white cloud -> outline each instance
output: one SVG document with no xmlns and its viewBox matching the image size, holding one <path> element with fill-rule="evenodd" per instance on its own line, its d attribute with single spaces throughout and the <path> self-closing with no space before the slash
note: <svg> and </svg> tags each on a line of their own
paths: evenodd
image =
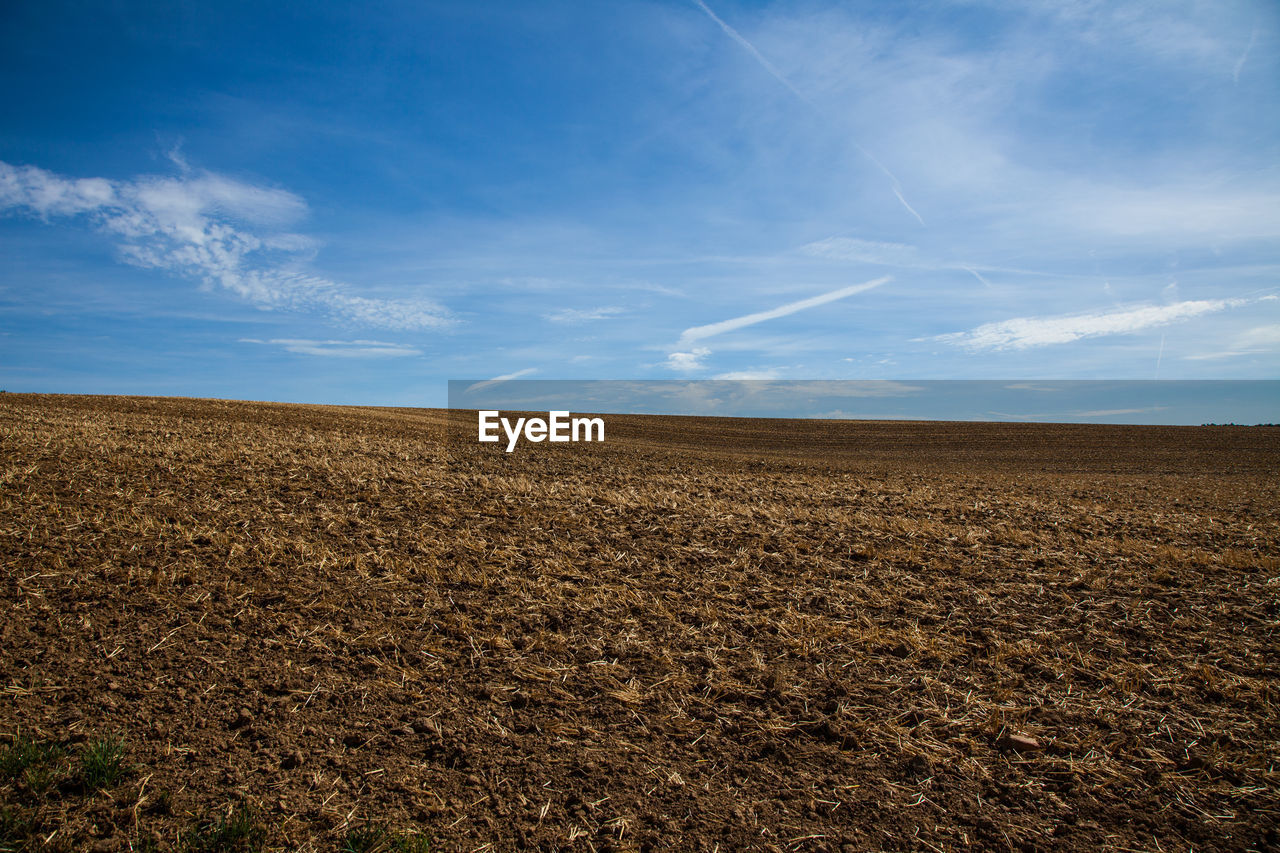
<svg viewBox="0 0 1280 853">
<path fill-rule="evenodd" d="M 1196 361 L 1205 361 L 1232 358 L 1248 355 L 1254 355 L 1258 353 L 1250 351 L 1222 351 L 1218 352 L 1182 356 L 1183 360 Z"/>
<path fill-rule="evenodd" d="M 854 411 L 848 411 L 841 408 L 827 411 L 800 415 L 804 419 L 845 421 L 866 420 L 909 420 L 909 416 L 902 413 L 873 413 Z"/>
<path fill-rule="evenodd" d="M 1223 359 L 1251 355 L 1268 354 L 1280 349 L 1280 323 L 1252 328 L 1239 335 L 1233 343 L 1232 349 L 1184 356 L 1186 360 L 1198 361 Z M 1258 301 L 1269 301 L 1268 297 L 1263 297 Z"/>
<path fill-rule="evenodd" d="M 1099 410 L 1080 410 L 1060 412 L 1034 413 L 1014 413 L 992 410 L 987 413 L 1012 420 L 1053 420 L 1065 418 L 1084 418 L 1111 417 L 1132 414 L 1147 414 L 1166 410 L 1168 406 L 1153 406 L 1138 408 L 1126 408 Z"/>
<path fill-rule="evenodd" d="M 0 208 L 26 207 L 42 218 L 70 215 L 97 210 L 116 203 L 116 193 L 112 182 L 97 178 L 67 180 L 32 166 L 16 167 L 0 161 Z"/>
<path fill-rule="evenodd" d="M 547 321 L 559 323 L 573 324 L 610 319 L 622 313 L 624 309 L 617 307 L 602 307 L 593 309 L 563 309 L 542 315 Z"/>
<path fill-rule="evenodd" d="M 840 398 L 888 397 L 910 396 L 927 390 L 925 386 L 912 385 L 892 380 L 867 380 L 841 379 L 839 380 L 806 380 L 787 384 L 798 392 L 806 395 Z"/>
<path fill-rule="evenodd" d="M 832 302 L 852 295 L 870 290 L 890 281 L 891 277 L 883 277 L 871 281 L 838 289 L 806 299 L 793 302 L 768 310 L 684 330 L 677 346 L 687 346 L 693 342 L 715 336 Z"/>
<path fill-rule="evenodd" d="M 747 370 L 731 371 L 715 375 L 712 379 L 719 380 L 730 380 L 734 381 L 751 380 L 772 380 L 777 379 L 780 375 L 781 371 L 777 369 L 763 369 L 759 370 Z"/>
<path fill-rule="evenodd" d="M 1123 239 L 1156 238 L 1163 240 L 1201 240 L 1221 242 L 1280 237 L 1280 199 L 1270 186 L 1247 188 L 1208 183 L 1168 183 L 1163 185 L 1129 187 L 1093 183 L 1059 186 L 1044 216 L 1044 223 L 1059 228 Z"/>
<path fill-rule="evenodd" d="M 337 340 L 273 339 L 265 341 L 257 339 L 243 338 L 242 343 L 266 344 L 279 346 L 290 352 L 309 355 L 354 358 L 370 358 L 403 357 L 421 355 L 421 350 L 408 346 L 371 340 L 359 340 L 347 341 Z"/>
<path fill-rule="evenodd" d="M 307 206 L 301 198 L 284 190 L 253 186 L 205 171 L 196 177 L 145 177 L 123 186 L 123 197 L 133 199 L 138 207 L 149 212 L 157 222 L 190 229 L 197 234 L 206 229 L 208 217 L 217 216 L 256 225 L 280 226 L 295 222 L 307 213 Z"/>
<path fill-rule="evenodd" d="M 121 258 L 132 265 L 168 271 L 199 281 L 204 286 L 222 288 L 265 309 L 322 310 L 342 320 L 362 325 L 404 330 L 441 327 L 450 323 L 447 313 L 433 301 L 422 299 L 396 300 L 367 298 L 352 293 L 347 285 L 296 271 L 301 256 L 316 249 L 313 239 L 279 229 L 302 218 L 308 210 L 304 200 L 284 190 L 253 185 L 208 172 L 172 177 L 143 176 L 130 181 L 110 181 L 102 178 L 70 179 L 33 166 L 16 167 L 0 161 L 0 210 L 21 210 L 47 220 L 55 216 L 88 215 L 101 230 L 116 237 Z"/>
<path fill-rule="evenodd" d="M 705 347 L 696 347 L 686 352 L 673 352 L 669 354 L 665 366 L 670 369 L 682 372 L 687 372 L 702 369 L 703 365 L 702 360 L 710 354 L 711 350 Z"/>
<path fill-rule="evenodd" d="M 1120 415 L 1157 412 L 1166 410 L 1168 406 L 1150 406 L 1152 407 L 1111 409 L 1080 411 L 1073 413 L 1076 417 L 1108 417 Z"/>
<path fill-rule="evenodd" d="M 1110 312 L 1088 313 L 1048 317 L 1027 317 L 985 324 L 968 331 L 935 336 L 931 339 L 950 343 L 972 350 L 1022 349 L 1070 342 L 1085 338 L 1116 334 L 1125 334 L 1187 320 L 1198 316 L 1248 304 L 1246 299 L 1222 299 L 1217 300 L 1191 300 L 1163 306 L 1144 306 Z"/>
<path fill-rule="evenodd" d="M 1228 4 L 1172 4 L 1164 2 L 1145 3 L 1141 2 L 1116 3 L 1111 0 L 1046 0 L 1030 6 L 1068 26 L 1058 31 L 1061 37 L 1073 33 L 1081 41 L 1104 49 L 1117 45 L 1161 61 L 1182 64 L 1190 62 L 1226 75 L 1234 73 L 1238 59 L 1234 53 L 1235 45 L 1222 34 L 1214 32 L 1232 11 Z M 1016 3 L 1015 8 L 1026 9 L 1028 4 Z"/>
<path fill-rule="evenodd" d="M 1243 333 L 1237 341 L 1237 346 L 1243 349 L 1268 349 L 1280 347 L 1280 323 L 1252 328 Z"/>
</svg>

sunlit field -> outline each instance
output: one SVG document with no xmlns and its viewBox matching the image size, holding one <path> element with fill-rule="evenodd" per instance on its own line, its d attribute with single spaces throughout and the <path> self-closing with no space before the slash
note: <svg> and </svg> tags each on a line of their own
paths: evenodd
<svg viewBox="0 0 1280 853">
<path fill-rule="evenodd" d="M 193 400 L 0 395 L 0 850 L 1089 850 L 1275 850 L 1279 817 L 1280 428 L 728 420 L 609 416 L 605 443 L 503 450 L 446 436 L 448 413 Z M 474 429 L 474 415 L 457 414 L 460 435 Z"/>
</svg>

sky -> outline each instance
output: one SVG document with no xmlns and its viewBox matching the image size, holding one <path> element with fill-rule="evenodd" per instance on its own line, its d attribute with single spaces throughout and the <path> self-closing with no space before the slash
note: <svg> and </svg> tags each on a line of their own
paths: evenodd
<svg viewBox="0 0 1280 853">
<path fill-rule="evenodd" d="M 1227 424 L 1239 425 L 1280 424 L 1280 380 L 775 380 L 596 380 L 494 379 L 448 381 L 448 408 L 479 412 L 474 428 L 465 420 L 456 423 L 467 428 L 454 436 L 469 441 L 489 410 L 505 413 L 545 412 L 684 415 L 761 418 L 799 418 L 837 420 L 923 420 L 1180 425 Z"/>
<path fill-rule="evenodd" d="M 354 404 L 444 406 L 448 379 L 803 379 L 807 380 L 1280 379 L 1280 6 L 1269 0 L 842 3 L 738 0 L 616 0 L 612 2 L 96 3 L 13 0 L 0 6 L 0 388 L 11 391 L 171 395 Z"/>
</svg>

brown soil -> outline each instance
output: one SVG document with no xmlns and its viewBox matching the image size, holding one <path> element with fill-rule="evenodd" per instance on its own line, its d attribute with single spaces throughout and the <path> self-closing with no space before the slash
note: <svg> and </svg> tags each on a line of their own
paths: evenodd
<svg viewBox="0 0 1280 853">
<path fill-rule="evenodd" d="M 1264 850 L 1280 845 L 1280 680 L 1280 429 L 609 418 L 604 445 L 523 446 L 514 453 L 444 439 L 447 416 L 439 411 L 313 407 L 169 399 L 2 395 L 0 408 L 0 744 L 27 736 L 74 752 L 103 733 L 124 734 L 128 773 L 97 793 L 76 786 L 69 763 L 43 795 L 26 776 L 0 779 L 12 848 L 189 849 L 200 817 L 246 802 L 265 832 L 265 849 L 335 850 L 366 823 L 422 833 L 434 850 Z"/>
</svg>

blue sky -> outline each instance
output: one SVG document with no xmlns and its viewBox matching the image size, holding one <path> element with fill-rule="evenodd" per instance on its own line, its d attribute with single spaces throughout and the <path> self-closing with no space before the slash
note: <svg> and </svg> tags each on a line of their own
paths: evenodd
<svg viewBox="0 0 1280 853">
<path fill-rule="evenodd" d="M 4 3 L 0 28 L 0 386 L 12 391 L 166 394 L 344 403 L 444 405 L 447 379 L 481 377 L 640 379 L 1278 379 L 1280 374 L 1280 9 L 1273 2 L 980 2 L 860 3 L 667 0 L 547 3 Z"/>
</svg>

